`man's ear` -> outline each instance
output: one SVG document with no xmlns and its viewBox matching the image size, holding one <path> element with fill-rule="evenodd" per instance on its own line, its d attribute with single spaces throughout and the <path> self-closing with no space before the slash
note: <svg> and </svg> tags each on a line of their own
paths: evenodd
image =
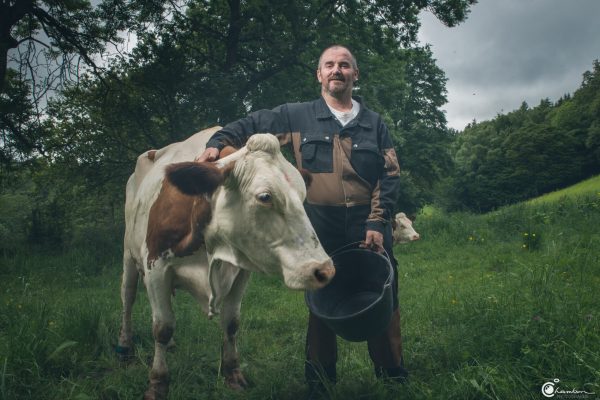
<svg viewBox="0 0 600 400">
<path fill-rule="evenodd" d="M 320 67 L 319 67 L 316 72 L 316 75 L 319 83 L 323 82 L 322 81 L 322 76 L 320 71 Z"/>
<path fill-rule="evenodd" d="M 216 190 L 218 186 L 222 184 L 225 178 L 224 171 L 211 163 L 205 162 L 183 162 L 167 165 L 165 178 L 183 193 L 187 195 L 192 195 L 211 194 Z"/>
</svg>

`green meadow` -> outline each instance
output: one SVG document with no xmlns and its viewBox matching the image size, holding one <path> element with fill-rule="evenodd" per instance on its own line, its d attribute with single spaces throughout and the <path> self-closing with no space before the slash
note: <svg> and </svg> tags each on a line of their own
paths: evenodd
<svg viewBox="0 0 600 400">
<path fill-rule="evenodd" d="M 415 226 L 421 235 L 421 241 L 396 247 L 395 254 L 399 262 L 400 296 L 406 365 L 411 374 L 408 383 L 401 385 L 379 382 L 374 376 L 365 344 L 339 341 L 338 384 L 328 388 L 331 399 L 540 399 L 542 384 L 558 379 L 561 390 L 577 390 L 595 394 L 581 398 L 600 398 L 600 184 L 583 193 L 564 193 L 550 201 L 529 202 L 482 215 L 464 213 L 448 214 L 432 209 L 418 216 Z M 97 251 L 91 243 L 64 255 L 32 250 L 3 255 L 0 270 L 0 398 L 5 399 L 140 399 L 145 389 L 153 350 L 149 303 L 141 289 L 134 310 L 136 357 L 130 364 L 119 364 L 114 352 L 120 322 L 120 253 Z M 177 319 L 176 348 L 168 355 L 171 374 L 170 399 L 301 399 L 306 393 L 303 377 L 304 337 L 307 314 L 302 292 L 288 291 L 277 278 L 254 275 L 242 304 L 242 322 L 238 341 L 243 370 L 252 386 L 241 394 L 227 390 L 218 374 L 221 334 L 217 322 L 206 319 L 188 293 L 178 292 L 174 300 Z"/>
</svg>

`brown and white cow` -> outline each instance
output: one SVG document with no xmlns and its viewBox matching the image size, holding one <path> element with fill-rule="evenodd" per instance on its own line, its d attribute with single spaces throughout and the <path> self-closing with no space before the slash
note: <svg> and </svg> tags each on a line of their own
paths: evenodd
<svg viewBox="0 0 600 400">
<path fill-rule="evenodd" d="M 190 292 L 209 316 L 220 313 L 220 324 L 224 332 L 221 371 L 228 385 L 239 389 L 247 385 L 240 369 L 235 337 L 238 329 L 241 299 L 251 271 L 280 275 L 287 286 L 293 289 L 316 289 L 325 286 L 332 278 L 335 272 L 332 262 L 321 246 L 303 207 L 306 190 L 302 175 L 281 155 L 279 142 L 273 135 L 259 134 L 251 137 L 244 148 L 214 163 L 200 163 L 192 161 L 218 127 L 198 132 L 187 140 L 139 156 L 134 172 L 127 183 L 126 200 L 126 228 L 124 244 L 124 267 L 121 291 L 123 305 L 122 322 L 117 351 L 126 356 L 132 349 L 131 313 L 139 275 L 143 278 L 151 305 L 155 352 L 145 399 L 166 398 L 168 390 L 168 373 L 165 353 L 175 330 L 175 317 L 170 302 L 175 289 L 182 289 Z"/>
<path fill-rule="evenodd" d="M 401 212 L 396 214 L 394 220 L 392 221 L 393 231 L 393 237 L 394 243 L 410 243 L 408 242 L 419 240 L 420 236 L 413 227 L 411 219 L 408 218 L 405 213 Z"/>
</svg>

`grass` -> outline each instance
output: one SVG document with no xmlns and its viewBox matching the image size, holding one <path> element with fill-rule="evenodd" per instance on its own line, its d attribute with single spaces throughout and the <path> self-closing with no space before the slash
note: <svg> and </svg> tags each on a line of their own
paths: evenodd
<svg viewBox="0 0 600 400">
<path fill-rule="evenodd" d="M 419 216 L 414 226 L 423 237 L 419 242 L 397 247 L 395 252 L 400 264 L 400 297 L 406 364 L 411 374 L 410 383 L 398 387 L 375 380 L 365 344 L 339 341 L 338 384 L 330 390 L 332 399 L 540 399 L 541 385 L 558 377 L 562 390 L 577 389 L 600 393 L 600 195 L 590 194 L 544 202 L 516 205 L 486 215 L 429 213 Z M 80 251 L 55 256 L 38 252 L 8 256 L 0 260 L 0 399 L 139 399 L 145 388 L 153 350 L 149 303 L 141 289 L 133 313 L 137 358 L 128 365 L 119 365 L 114 354 L 120 315 L 119 283 L 120 275 L 119 255 L 98 259 L 94 252 Z M 303 381 L 304 335 L 307 316 L 302 293 L 287 291 L 277 279 L 254 274 L 243 302 L 239 345 L 243 369 L 252 386 L 244 393 L 233 393 L 224 386 L 218 372 L 221 333 L 216 322 L 207 320 L 190 296 L 179 291 L 174 302 L 177 319 L 176 348 L 169 356 L 171 375 L 170 399 L 300 399 L 306 391 Z"/>
</svg>

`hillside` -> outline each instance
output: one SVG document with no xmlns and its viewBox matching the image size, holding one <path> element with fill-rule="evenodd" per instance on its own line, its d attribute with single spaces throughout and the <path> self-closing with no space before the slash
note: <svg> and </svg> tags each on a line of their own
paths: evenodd
<svg viewBox="0 0 600 400">
<path fill-rule="evenodd" d="M 528 204 L 537 204 L 557 202 L 562 199 L 571 198 L 597 193 L 600 197 L 600 175 L 593 177 L 566 188 L 549 193 L 527 201 Z"/>
</svg>

